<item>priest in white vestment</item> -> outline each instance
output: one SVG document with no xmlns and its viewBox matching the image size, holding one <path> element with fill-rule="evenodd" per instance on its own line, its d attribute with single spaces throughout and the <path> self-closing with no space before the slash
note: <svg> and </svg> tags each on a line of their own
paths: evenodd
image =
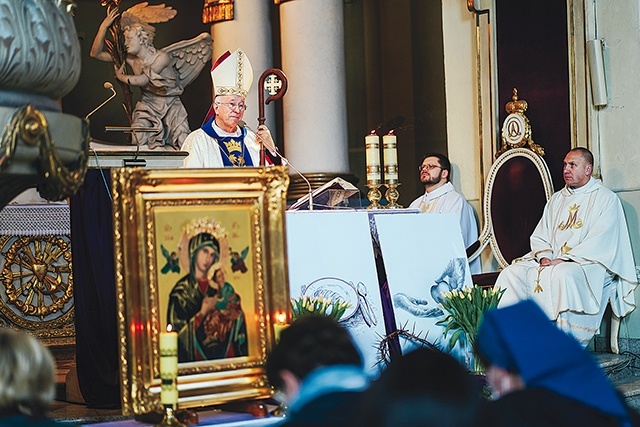
<svg viewBox="0 0 640 427">
<path fill-rule="evenodd" d="M 478 240 L 478 227 L 475 214 L 472 207 L 461 194 L 456 191 L 450 181 L 451 165 L 447 157 L 439 153 L 428 153 L 423 159 L 422 163 L 419 167 L 420 181 L 425 187 L 425 193 L 410 204 L 409 208 L 416 208 L 425 213 L 456 213 L 460 224 L 465 249 L 469 247 Z M 470 270 L 472 274 L 482 273 L 479 256 L 470 265 Z"/>
<path fill-rule="evenodd" d="M 634 290 L 637 286 L 633 256 L 624 213 L 620 201 L 615 193 L 603 186 L 601 181 L 592 177 L 593 157 L 589 150 L 582 148 L 574 148 L 565 156 L 563 170 L 564 188 L 553 195 L 546 205 L 541 219 L 531 237 L 531 252 L 519 259 L 501 272 L 495 286 L 506 289 L 499 306 L 507 306 L 524 299 L 533 299 L 559 328 L 571 334 L 586 346 L 598 330 L 606 306 L 609 301 L 614 314 L 622 318 L 635 309 Z"/>
</svg>

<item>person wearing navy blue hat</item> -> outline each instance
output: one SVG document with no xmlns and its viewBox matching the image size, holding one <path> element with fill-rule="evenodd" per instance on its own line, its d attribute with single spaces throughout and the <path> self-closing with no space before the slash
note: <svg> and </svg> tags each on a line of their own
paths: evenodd
<svg viewBox="0 0 640 427">
<path fill-rule="evenodd" d="M 486 405 L 482 418 L 485 426 L 517 426 L 521 427 L 536 426 L 596 426 L 600 427 L 613 426 L 626 427 L 640 425 L 638 414 L 629 408 L 589 352 L 583 349 L 578 341 L 555 326 L 536 303 L 531 300 L 525 300 L 516 304 L 489 312 L 485 315 L 476 339 L 476 351 L 486 367 L 487 379 L 496 399 Z"/>
</svg>

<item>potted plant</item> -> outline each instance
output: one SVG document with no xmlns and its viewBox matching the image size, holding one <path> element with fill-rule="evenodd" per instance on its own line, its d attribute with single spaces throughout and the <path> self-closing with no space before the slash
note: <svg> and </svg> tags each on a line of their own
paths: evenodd
<svg viewBox="0 0 640 427">
<path fill-rule="evenodd" d="M 351 305 L 350 303 L 339 299 L 333 301 L 329 298 L 325 298 L 321 296 L 313 297 L 306 295 L 300 297 L 291 299 L 292 316 L 294 320 L 304 315 L 311 314 L 324 314 L 333 318 L 337 321 L 339 321 L 345 312 Z"/>
<path fill-rule="evenodd" d="M 451 332 L 448 345 L 450 350 L 453 349 L 458 342 L 462 344 L 467 343 L 469 347 L 468 352 L 472 354 L 478 329 L 485 313 L 491 309 L 496 308 L 505 290 L 493 288 L 483 288 L 475 284 L 473 287 L 466 287 L 460 290 L 455 290 L 448 292 L 443 292 L 441 306 L 448 314 L 445 318 L 436 323 L 445 326 L 444 333 L 445 338 Z M 482 372 L 483 368 L 480 363 L 477 357 L 473 357 L 473 365 L 469 367 L 475 372 Z"/>
</svg>

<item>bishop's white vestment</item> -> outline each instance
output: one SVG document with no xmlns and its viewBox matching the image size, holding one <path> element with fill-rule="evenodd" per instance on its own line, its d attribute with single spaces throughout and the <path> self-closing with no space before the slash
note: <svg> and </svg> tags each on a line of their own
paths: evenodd
<svg viewBox="0 0 640 427">
<path fill-rule="evenodd" d="M 181 150 L 190 153 L 183 161 L 183 168 L 220 168 L 225 167 L 222 156 L 222 152 L 216 139 L 209 135 L 201 128 L 199 128 L 189 134 L 185 140 Z M 250 155 L 252 163 L 255 167 L 260 164 L 260 145 L 256 140 L 256 134 L 247 128 L 247 133 L 244 139 L 244 143 Z M 217 125 L 213 124 L 218 134 L 222 136 L 240 136 L 240 128 L 237 133 L 232 134 L 222 131 Z"/>
<path fill-rule="evenodd" d="M 634 290 L 637 286 L 633 256 L 626 222 L 621 203 L 615 193 L 603 186 L 600 181 L 592 177 L 589 182 L 580 188 L 572 189 L 566 186 L 552 196 L 545 207 L 542 217 L 531 237 L 531 252 L 519 259 L 500 273 L 495 286 L 506 289 L 499 306 L 510 305 L 522 299 L 533 299 L 557 325 L 586 345 L 597 331 L 608 301 L 617 316 L 623 317 L 635 309 Z M 543 258 L 555 259 L 559 258 L 566 261 L 553 266 L 541 267 L 538 262 Z"/>
<path fill-rule="evenodd" d="M 416 208 L 425 213 L 457 213 L 465 248 L 467 248 L 478 240 L 478 228 L 475 214 L 472 207 L 461 194 L 457 193 L 450 181 L 435 190 L 428 192 L 414 200 L 409 206 L 409 208 Z M 479 257 L 470 264 L 470 270 L 472 274 L 480 273 L 481 269 L 480 258 Z"/>
</svg>

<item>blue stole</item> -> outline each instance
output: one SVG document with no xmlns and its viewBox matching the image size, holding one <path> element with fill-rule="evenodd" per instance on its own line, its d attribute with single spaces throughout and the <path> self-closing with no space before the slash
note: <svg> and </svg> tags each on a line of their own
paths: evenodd
<svg viewBox="0 0 640 427">
<path fill-rule="evenodd" d="M 241 128 L 241 135 L 238 137 L 234 136 L 222 137 L 217 134 L 213 126 L 215 116 L 212 117 L 203 124 L 201 128 L 205 133 L 217 141 L 220 151 L 224 167 L 236 167 L 253 166 L 251 156 L 244 142 L 244 139 L 247 134 L 246 128 Z"/>
</svg>

